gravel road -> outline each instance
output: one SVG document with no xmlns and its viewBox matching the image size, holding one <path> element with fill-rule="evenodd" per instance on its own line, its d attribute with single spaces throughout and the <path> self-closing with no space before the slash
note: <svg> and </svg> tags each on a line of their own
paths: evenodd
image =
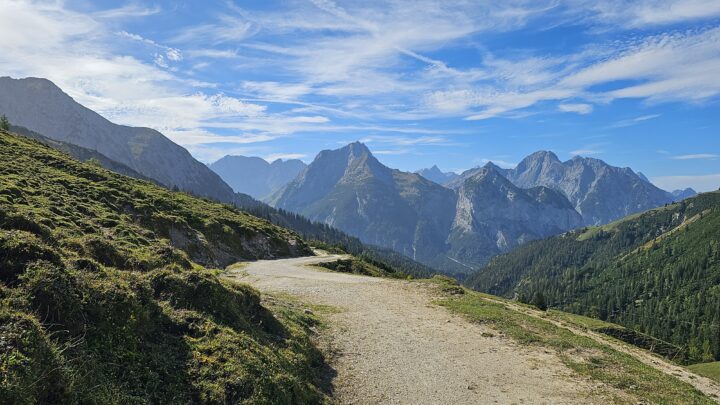
<svg viewBox="0 0 720 405">
<path fill-rule="evenodd" d="M 593 383 L 574 375 L 552 352 L 535 347 L 524 347 L 486 327 L 466 320 L 432 304 L 433 288 L 422 283 L 369 277 L 323 271 L 307 266 L 322 261 L 335 261 L 339 256 L 326 256 L 253 262 L 230 271 L 228 277 L 250 284 L 262 291 L 287 293 L 309 303 L 334 306 L 339 311 L 323 315 L 330 327 L 321 332 L 321 345 L 329 356 L 330 365 L 336 373 L 332 381 L 332 395 L 341 404 L 476 404 L 480 403 L 527 404 L 544 404 L 608 403 Z"/>
</svg>

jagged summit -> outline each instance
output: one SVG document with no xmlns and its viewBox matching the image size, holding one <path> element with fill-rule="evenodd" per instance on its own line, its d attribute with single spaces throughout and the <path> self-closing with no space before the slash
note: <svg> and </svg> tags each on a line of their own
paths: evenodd
<svg viewBox="0 0 720 405">
<path fill-rule="evenodd" d="M 451 172 L 443 172 L 435 163 L 432 167 L 424 169 L 419 170 L 414 172 L 429 180 L 439 184 L 444 185 L 458 177 L 457 173 Z"/>
</svg>

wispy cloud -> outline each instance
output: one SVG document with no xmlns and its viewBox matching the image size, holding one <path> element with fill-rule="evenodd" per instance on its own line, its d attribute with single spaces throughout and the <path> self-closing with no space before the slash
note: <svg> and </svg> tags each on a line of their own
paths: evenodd
<svg viewBox="0 0 720 405">
<path fill-rule="evenodd" d="M 570 151 L 570 156 L 585 156 L 598 155 L 604 153 L 604 150 L 601 149 L 602 145 L 600 144 L 594 144 L 592 145 L 586 145 L 583 147 L 576 150 Z"/>
<path fill-rule="evenodd" d="M 191 49 L 185 52 L 189 56 L 195 58 L 227 59 L 231 59 L 239 57 L 237 50 L 223 49 Z"/>
<path fill-rule="evenodd" d="M 371 144 L 376 143 L 385 144 L 389 144 L 397 146 L 406 146 L 427 145 L 440 146 L 453 144 L 447 137 L 437 136 L 402 137 L 398 136 L 369 136 L 360 139 L 361 142 Z"/>
<path fill-rule="evenodd" d="M 307 156 L 306 154 L 292 153 L 274 153 L 265 156 L 264 159 L 269 162 L 272 162 L 279 159 L 283 160 L 300 159 L 306 158 Z"/>
<path fill-rule="evenodd" d="M 594 13 L 594 18 L 603 25 L 611 23 L 629 28 L 634 28 L 663 25 L 695 20 L 705 20 L 720 16 L 720 3 L 713 0 L 638 0 L 629 2 L 616 0 L 587 2 L 586 6 Z"/>
<path fill-rule="evenodd" d="M 584 114 L 588 114 L 593 111 L 593 106 L 589 104 L 584 104 L 580 103 L 574 104 L 569 103 L 567 104 L 560 104 L 557 109 L 562 112 L 571 112 L 584 115 Z"/>
<path fill-rule="evenodd" d="M 130 4 L 125 6 L 96 12 L 91 15 L 95 18 L 102 19 L 115 19 L 130 18 L 145 17 L 159 13 L 162 10 L 160 6 L 146 7 L 135 4 Z"/>
<path fill-rule="evenodd" d="M 400 155 L 409 154 L 413 152 L 411 149 L 389 149 L 385 150 L 373 150 L 372 154 L 379 155 Z"/>
<path fill-rule="evenodd" d="M 230 143 L 242 146 L 300 134 L 353 134 L 394 153 L 430 146 L 459 145 L 453 135 L 482 124 L 453 122 L 454 131 L 438 129 L 441 119 L 485 120 L 497 117 L 522 119 L 542 111 L 590 114 L 619 99 L 635 99 L 648 104 L 674 102 L 700 106 L 720 96 L 720 28 L 709 24 L 690 29 L 670 25 L 678 22 L 701 21 L 720 16 L 720 7 L 715 0 L 653 0 L 592 2 L 588 0 L 564 0 L 495 2 L 419 0 L 410 7 L 406 1 L 340 2 L 325 0 L 283 2 L 272 10 L 249 10 L 228 2 L 217 2 L 210 14 L 183 27 L 182 22 L 167 30 L 145 30 L 122 24 L 123 19 L 153 18 L 161 9 L 134 2 L 127 6 L 90 12 L 71 11 L 72 2 L 13 0 L 0 2 L 0 15 L 11 16 L 0 27 L 0 72 L 18 77 L 41 76 L 53 80 L 78 101 L 122 124 L 150 126 L 165 132 L 174 140 L 199 152 L 201 144 Z M 485 35 L 519 30 L 540 31 L 549 27 L 580 22 L 589 30 L 645 28 L 624 36 L 592 40 L 581 47 L 556 49 L 501 49 L 488 47 Z M 649 114 L 612 123 L 611 128 L 635 125 L 660 116 Z M 582 147 L 572 153 L 588 155 L 603 152 L 600 147 Z M 456 51 L 465 52 L 465 62 L 455 56 Z"/>
<path fill-rule="evenodd" d="M 671 159 L 680 160 L 685 160 L 706 159 L 716 159 L 720 157 L 720 155 L 707 153 L 701 153 L 697 154 L 688 154 L 684 155 L 672 156 Z"/>
<path fill-rule="evenodd" d="M 641 123 L 650 120 L 655 119 L 661 116 L 660 114 L 651 114 L 640 116 L 633 118 L 621 120 L 614 123 L 610 125 L 610 128 L 622 128 L 627 127 Z"/>
</svg>

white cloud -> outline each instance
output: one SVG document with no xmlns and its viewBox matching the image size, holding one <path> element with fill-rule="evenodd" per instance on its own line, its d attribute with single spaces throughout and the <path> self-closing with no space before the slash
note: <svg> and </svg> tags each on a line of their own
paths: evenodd
<svg viewBox="0 0 720 405">
<path fill-rule="evenodd" d="M 369 136 L 360 139 L 360 142 L 371 144 L 375 143 L 388 144 L 399 146 L 431 145 L 438 146 L 453 144 L 450 140 L 445 137 L 439 136 L 424 136 L 412 137 L 390 136 Z"/>
<path fill-rule="evenodd" d="M 702 153 L 698 154 L 690 154 L 684 155 L 672 156 L 671 159 L 680 160 L 686 160 L 707 159 L 716 159 L 720 157 L 720 155 L 707 153 Z"/>
<path fill-rule="evenodd" d="M 576 104 L 570 103 L 566 104 L 560 104 L 557 109 L 562 112 L 571 112 L 584 115 L 589 113 L 593 111 L 593 106 L 589 104 L 575 103 Z"/>
<path fill-rule="evenodd" d="M 621 128 L 630 126 L 634 125 L 650 120 L 655 119 L 661 116 L 660 114 L 650 114 L 646 115 L 640 116 L 634 118 L 626 119 L 618 121 L 609 126 L 612 128 Z"/>
<path fill-rule="evenodd" d="M 130 4 L 119 8 L 109 9 L 93 13 L 92 16 L 99 19 L 116 19 L 129 18 L 144 17 L 159 13 L 162 9 L 158 6 L 152 7 L 144 7 L 134 4 Z"/>
<path fill-rule="evenodd" d="M 585 6 L 595 13 L 596 20 L 602 24 L 610 23 L 630 28 L 664 25 L 694 20 L 708 19 L 720 16 L 720 2 L 713 0 L 635 0 L 631 1 L 613 0 L 585 2 Z"/>
<path fill-rule="evenodd" d="M 230 59 L 239 57 L 238 52 L 234 50 L 222 49 L 192 49 L 185 52 L 191 57 L 196 58 L 207 58 Z"/>
<path fill-rule="evenodd" d="M 271 163 L 276 160 L 280 159 L 282 160 L 301 159 L 307 157 L 307 155 L 298 153 L 275 153 L 273 154 L 267 155 L 263 158 L 267 161 Z"/>
<path fill-rule="evenodd" d="M 585 156 L 602 154 L 603 152 L 602 150 L 596 149 L 584 148 L 586 149 L 580 149 L 571 151 L 570 154 L 573 156 Z"/>
<path fill-rule="evenodd" d="M 372 153 L 375 155 L 401 155 L 408 154 L 412 152 L 410 149 L 391 149 L 393 150 L 387 149 L 389 150 L 374 150 Z"/>
<path fill-rule="evenodd" d="M 697 191 L 701 192 L 718 190 L 720 187 L 720 172 L 719 174 L 699 175 L 669 176 L 662 176 L 654 177 L 651 179 L 654 184 L 663 189 L 668 190 L 685 189 L 683 188 L 691 187 Z"/>
<path fill-rule="evenodd" d="M 720 82 L 714 79 L 720 75 L 720 27 L 699 32 L 664 34 L 645 39 L 628 47 L 617 56 L 593 64 L 559 82 L 561 86 L 585 89 L 595 85 L 623 80 L 642 81 L 638 83 L 600 94 L 610 98 L 642 98 L 654 101 L 700 101 L 714 96 L 720 93 Z"/>
<path fill-rule="evenodd" d="M 159 130 L 183 146 L 220 142 L 240 144 L 263 142 L 309 128 L 319 131 L 319 126 L 330 121 L 326 116 L 309 115 L 290 116 L 278 113 L 269 113 L 264 105 L 245 101 L 238 98 L 219 93 L 207 93 L 213 91 L 213 84 L 182 78 L 170 64 L 182 61 L 182 51 L 132 33 L 111 29 L 98 19 L 121 18 L 121 14 L 140 16 L 146 14 L 139 9 L 125 9 L 103 14 L 82 14 L 67 10 L 60 2 L 0 1 L 0 15 L 13 15 L 0 26 L 0 71 L 15 77 L 37 76 L 49 78 L 77 101 L 117 123 L 138 126 L 148 126 Z M 125 54 L 125 48 L 132 42 L 149 48 L 148 59 L 143 60 Z M 236 133 L 220 136 L 212 133 L 204 128 L 227 128 Z"/>
<path fill-rule="evenodd" d="M 241 17 L 226 15 L 221 15 L 215 23 L 211 24 L 205 24 L 184 28 L 172 39 L 172 43 L 218 44 L 232 42 L 237 42 L 252 37 L 257 31 L 257 26 L 250 21 Z"/>
<path fill-rule="evenodd" d="M 183 59 L 182 52 L 178 49 L 166 46 L 147 38 L 145 38 L 137 34 L 130 33 L 126 31 L 120 31 L 116 33 L 119 37 L 139 42 L 164 51 L 164 55 L 156 55 L 155 63 L 163 67 L 167 67 L 168 66 L 163 66 L 165 57 L 172 62 L 177 62 Z M 158 56 L 162 60 L 158 64 Z"/>
</svg>

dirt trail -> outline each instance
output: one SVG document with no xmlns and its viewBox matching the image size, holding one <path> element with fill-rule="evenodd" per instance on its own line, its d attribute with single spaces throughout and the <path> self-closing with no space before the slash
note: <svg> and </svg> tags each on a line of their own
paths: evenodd
<svg viewBox="0 0 720 405">
<path fill-rule="evenodd" d="M 324 341 L 330 342 L 336 355 L 331 358 L 331 365 L 338 375 L 333 379 L 333 395 L 340 403 L 357 404 L 431 404 L 524 403 L 543 404 L 608 403 L 602 388 L 576 375 L 562 364 L 553 352 L 540 348 L 522 346 L 482 325 L 476 324 L 431 304 L 433 288 L 417 283 L 320 271 L 306 266 L 321 261 L 337 260 L 337 256 L 305 258 L 254 262 L 231 272 L 228 276 L 251 284 L 262 291 L 289 293 L 311 303 L 335 306 L 342 311 L 327 315 L 329 326 Z"/>
<path fill-rule="evenodd" d="M 567 329 L 577 335 L 588 337 L 615 350 L 632 356 L 643 363 L 664 373 L 672 375 L 681 380 L 695 387 L 695 388 L 716 401 L 720 400 L 720 384 L 706 377 L 694 373 L 688 369 L 677 365 L 670 362 L 645 350 L 613 339 L 608 336 L 589 330 L 578 327 L 559 320 L 549 318 L 542 312 L 518 305 L 513 304 L 509 304 L 503 301 L 486 298 L 490 301 L 496 302 L 505 305 L 509 308 L 527 315 L 550 322 L 559 327 Z"/>
</svg>

